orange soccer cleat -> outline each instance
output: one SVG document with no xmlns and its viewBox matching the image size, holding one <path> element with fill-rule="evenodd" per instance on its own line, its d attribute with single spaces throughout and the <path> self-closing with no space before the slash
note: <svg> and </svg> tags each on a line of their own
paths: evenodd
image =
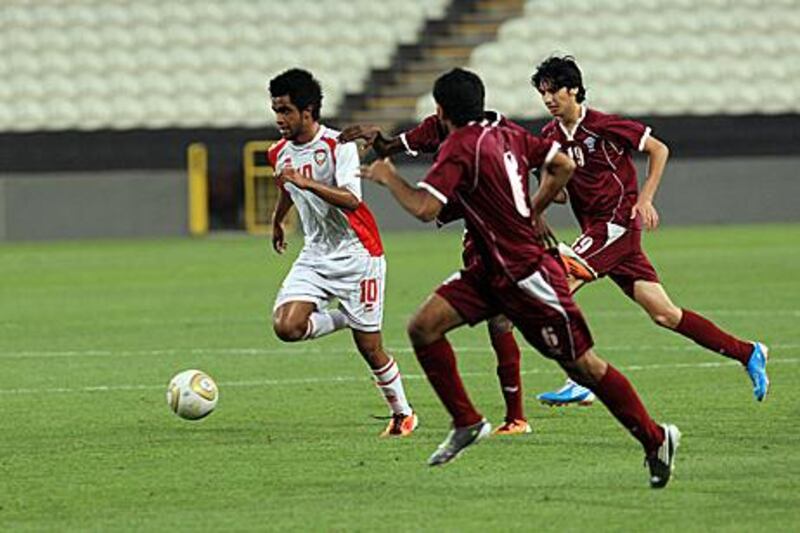
<svg viewBox="0 0 800 533">
<path fill-rule="evenodd" d="M 532 429 L 529 423 L 523 419 L 517 419 L 509 422 L 506 422 L 494 430 L 494 435 L 519 435 L 532 433 Z"/>
<path fill-rule="evenodd" d="M 411 414 L 396 414 L 392 416 L 386 429 L 381 433 L 381 437 L 405 437 L 410 435 L 418 426 L 418 418 L 415 412 L 412 411 Z"/>
<path fill-rule="evenodd" d="M 576 279 L 588 282 L 594 281 L 599 276 L 589 264 L 569 246 L 563 243 L 559 243 L 558 246 L 559 257 L 562 262 L 567 273 Z"/>
</svg>

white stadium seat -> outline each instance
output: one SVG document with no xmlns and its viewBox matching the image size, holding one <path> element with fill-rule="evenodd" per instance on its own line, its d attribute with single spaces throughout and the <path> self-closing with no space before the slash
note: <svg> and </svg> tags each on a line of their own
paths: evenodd
<svg viewBox="0 0 800 533">
<path fill-rule="evenodd" d="M 448 0 L 406 0 L 399 2 L 320 0 L 140 0 L 133 2 L 110 2 L 98 0 L 53 1 L 3 0 L 0 4 L 0 77 L 0 130 L 13 131 L 60 129 L 133 128 L 262 125 L 270 120 L 264 82 L 284 69 L 305 65 L 322 81 L 325 96 L 322 115 L 333 116 L 347 93 L 361 91 L 371 69 L 388 67 L 397 44 L 415 41 L 426 17 L 442 16 Z M 70 99 L 69 105 L 51 103 L 53 90 Z"/>
<path fill-rule="evenodd" d="M 472 53 L 468 66 L 483 76 L 487 87 L 487 102 L 509 115 L 534 118 L 547 115 L 541 103 L 531 105 L 532 89 L 527 81 L 538 62 L 553 54 L 573 54 L 581 66 L 588 91 L 587 102 L 606 111 L 634 115 L 781 113 L 800 113 L 800 1 L 796 0 L 575 0 L 568 2 L 545 0 L 527 0 L 522 17 L 505 22 L 499 29 L 497 41 L 479 46 Z M 417 114 L 420 119 L 433 110 L 430 94 L 418 100 Z"/>
</svg>

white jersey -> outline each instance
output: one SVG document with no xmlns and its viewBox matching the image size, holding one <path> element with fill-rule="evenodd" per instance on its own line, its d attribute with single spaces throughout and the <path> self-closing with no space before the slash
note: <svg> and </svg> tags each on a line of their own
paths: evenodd
<svg viewBox="0 0 800 533">
<path fill-rule="evenodd" d="M 361 181 L 358 175 L 360 163 L 355 143 L 340 144 L 337 140 L 340 132 L 320 125 L 318 133 L 308 143 L 298 144 L 284 139 L 272 146 L 267 154 L 276 173 L 287 167 L 293 167 L 304 175 L 324 184 L 347 189 L 361 201 L 356 211 L 344 210 L 332 205 L 310 191 L 302 190 L 290 183 L 280 184 L 290 196 L 299 213 L 304 235 L 303 255 L 336 256 L 359 254 L 374 256 L 384 255 L 377 225 L 372 214 L 362 200 Z"/>
</svg>

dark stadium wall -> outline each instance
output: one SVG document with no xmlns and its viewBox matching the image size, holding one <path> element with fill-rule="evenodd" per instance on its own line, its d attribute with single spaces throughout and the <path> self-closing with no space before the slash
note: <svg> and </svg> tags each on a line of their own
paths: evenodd
<svg viewBox="0 0 800 533">
<path fill-rule="evenodd" d="M 185 172 L 176 171 L 113 171 L 109 172 L 52 173 L 31 175 L 10 174 L 0 175 L 0 240 L 53 240 L 74 238 L 171 236 L 187 234 L 187 201 Z"/>
<path fill-rule="evenodd" d="M 134 169 L 185 169 L 186 147 L 195 141 L 208 145 L 212 167 L 241 166 L 242 147 L 248 140 L 277 139 L 279 134 L 273 127 L 259 128 L 195 129 L 69 131 L 20 133 L 0 133 L 0 173 Z M 641 121 L 651 126 L 655 134 L 669 143 L 674 157 L 730 157 L 754 155 L 800 155 L 800 114 L 782 115 L 715 116 L 707 117 L 639 117 Z M 539 131 L 544 121 L 520 121 L 533 132 Z M 335 120 L 329 122 L 333 127 L 340 126 Z"/>
<path fill-rule="evenodd" d="M 191 142 L 204 142 L 209 148 L 210 205 L 212 229 L 242 229 L 242 148 L 248 140 L 276 138 L 275 131 L 268 129 L 258 129 L 61 132 L 18 134 L 0 134 L 0 240 L 12 240 L 169 235 L 185 235 L 187 215 L 186 148 Z M 800 181 L 796 177 L 800 162 L 800 115 L 785 116 L 644 118 L 658 136 L 670 144 L 671 160 L 656 200 L 664 225 L 800 221 L 796 200 L 800 195 Z M 425 227 L 402 212 L 385 190 L 365 183 L 365 195 L 384 231 L 419 229 Z M 431 161 L 430 157 L 416 160 L 400 155 L 396 162 L 406 178 L 421 179 Z M 555 227 L 574 225 L 569 209 L 554 206 L 549 216 Z M 535 132 L 541 121 L 525 124 Z"/>
</svg>

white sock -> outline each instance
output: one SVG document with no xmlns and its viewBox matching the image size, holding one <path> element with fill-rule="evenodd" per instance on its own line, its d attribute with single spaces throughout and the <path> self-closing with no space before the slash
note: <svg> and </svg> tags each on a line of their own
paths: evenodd
<svg viewBox="0 0 800 533">
<path fill-rule="evenodd" d="M 377 369 L 373 369 L 377 387 L 380 389 L 393 414 L 399 414 L 410 415 L 412 410 L 406 398 L 399 368 L 395 360 L 392 357 L 389 362 L 384 367 Z"/>
<path fill-rule="evenodd" d="M 348 325 L 346 318 L 343 312 L 337 309 L 322 311 L 315 311 L 309 317 L 307 331 L 304 338 L 308 339 L 321 337 L 342 329 Z"/>
</svg>

